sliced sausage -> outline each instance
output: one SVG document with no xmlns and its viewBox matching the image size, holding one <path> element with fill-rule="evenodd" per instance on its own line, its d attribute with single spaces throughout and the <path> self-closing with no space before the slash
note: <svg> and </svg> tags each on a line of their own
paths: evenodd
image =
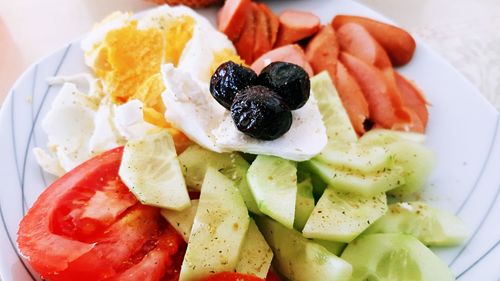
<svg viewBox="0 0 500 281">
<path fill-rule="evenodd" d="M 395 124 L 401 124 L 409 122 L 410 116 L 404 107 L 398 90 L 390 86 L 385 75 L 377 68 L 345 52 L 341 52 L 340 60 L 345 66 L 349 72 L 355 79 L 359 85 L 368 103 L 369 107 L 370 116 L 373 121 L 381 125 L 385 128 L 390 128 Z"/>
<path fill-rule="evenodd" d="M 337 30 L 337 35 L 340 48 L 348 53 L 361 59 L 367 63 L 375 66 L 380 69 L 384 69 L 388 67 L 392 67 L 390 60 L 386 52 L 382 47 L 363 26 L 356 23 L 347 23 L 340 26 Z"/>
<path fill-rule="evenodd" d="M 262 69 L 268 65 L 272 62 L 278 61 L 282 61 L 292 63 L 301 66 L 312 78 L 313 72 L 311 67 L 307 61 L 305 54 L 301 47 L 295 44 L 290 44 L 275 49 L 268 52 L 257 59 L 255 61 L 251 66 L 251 67 L 256 73 L 260 73 Z"/>
<path fill-rule="evenodd" d="M 239 38 L 242 33 L 246 20 L 246 18 L 249 12 L 251 3 L 250 0 L 226 0 L 224 6 L 220 10 L 217 17 L 218 23 L 218 29 L 227 35 L 230 40 L 234 42 Z"/>
<path fill-rule="evenodd" d="M 334 28 L 337 29 L 341 26 L 347 23 L 356 23 L 362 25 L 380 44 L 386 51 L 390 58 L 394 66 L 400 66 L 409 62 L 413 56 L 416 46 L 415 40 L 409 33 L 402 29 L 393 25 L 388 24 L 364 17 L 345 15 L 337 15 L 332 22 Z"/>
<path fill-rule="evenodd" d="M 354 128 L 359 135 L 363 134 L 365 132 L 364 123 L 369 116 L 369 106 L 363 93 L 360 87 L 354 78 L 350 74 L 342 63 L 338 62 L 336 65 L 336 76 L 335 85 L 338 91 L 339 95 L 352 123 Z"/>
<path fill-rule="evenodd" d="M 320 19 L 315 15 L 311 13 L 307 12 L 291 10 L 285 10 L 279 17 L 280 24 L 276 46 L 281 46 L 293 43 L 313 35 L 320 30 Z"/>
<path fill-rule="evenodd" d="M 410 109 L 414 111 L 422 123 L 425 129 L 428 121 L 428 115 L 427 102 L 424 97 L 421 91 L 417 88 L 415 84 L 410 81 L 395 70 L 395 80 L 398 87 L 401 93 L 405 106 Z"/>
<path fill-rule="evenodd" d="M 339 46 L 335 32 L 335 31 L 331 25 L 326 25 L 310 40 L 306 48 L 305 52 L 307 60 L 310 64 L 315 74 L 325 70 L 329 73 L 333 81 L 336 81 L 337 64 L 339 52 Z"/>
<path fill-rule="evenodd" d="M 274 46 L 276 42 L 279 28 L 279 19 L 275 13 L 265 4 L 263 3 L 259 3 L 258 5 L 261 10 L 265 13 L 267 21 L 268 21 L 269 33 L 270 38 L 271 46 Z"/>
<path fill-rule="evenodd" d="M 249 5 L 250 9 L 245 19 L 245 22 L 243 30 L 239 38 L 235 43 L 235 46 L 239 55 L 247 64 L 251 64 L 253 61 L 254 57 L 253 57 L 255 41 L 256 29 L 255 13 L 253 12 L 252 5 Z"/>
<path fill-rule="evenodd" d="M 270 29 L 266 14 L 262 9 L 260 9 L 258 4 L 252 2 L 252 10 L 254 14 L 255 20 L 256 29 L 255 34 L 255 43 L 254 47 L 253 58 L 257 58 L 264 54 L 272 49 L 270 34 L 269 35 Z"/>
</svg>

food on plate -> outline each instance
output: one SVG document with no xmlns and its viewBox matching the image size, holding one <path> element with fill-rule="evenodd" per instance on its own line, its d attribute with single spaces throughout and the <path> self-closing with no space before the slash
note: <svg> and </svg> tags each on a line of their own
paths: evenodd
<svg viewBox="0 0 500 281">
<path fill-rule="evenodd" d="M 244 28 L 246 23 L 246 18 L 251 15 L 253 16 L 250 10 L 251 2 L 250 0 L 238 0 L 236 1 L 226 1 L 223 7 L 219 10 L 217 18 L 218 25 L 218 29 L 227 35 L 229 39 L 233 41 L 239 39 Z"/>
<path fill-rule="evenodd" d="M 313 76 L 313 71 L 308 61 L 302 48 L 295 44 L 290 44 L 272 50 L 264 54 L 258 58 L 251 64 L 251 68 L 257 73 L 259 73 L 268 65 L 273 62 L 277 62 L 278 61 L 292 63 L 301 67 L 310 75 L 308 76 Z"/>
<path fill-rule="evenodd" d="M 412 236 L 396 233 L 398 234 L 372 234 L 362 236 L 355 240 L 355 243 L 350 243 L 340 257 L 349 262 L 353 267 L 353 272 L 350 280 L 365 280 L 374 276 L 380 280 L 455 280 L 450 270 L 443 261 L 438 258 L 425 246 Z"/>
<path fill-rule="evenodd" d="M 211 79 L 210 86 L 210 91 L 213 97 L 223 106 L 227 109 L 230 109 L 235 97 L 238 92 L 251 85 L 255 85 L 257 79 L 257 75 L 253 70 L 241 65 L 239 65 L 231 61 L 229 61 L 220 65 L 216 70 Z"/>
<path fill-rule="evenodd" d="M 292 110 L 295 110 L 301 108 L 308 101 L 310 93 L 310 82 L 309 77 L 305 70 L 299 66 L 291 63 L 283 62 L 273 62 L 264 68 L 260 73 L 258 77 L 258 83 L 270 89 L 282 97 L 287 106 Z"/>
<path fill-rule="evenodd" d="M 141 203 L 166 209 L 181 210 L 186 209 L 190 204 L 189 197 L 184 179 L 175 149 L 174 142 L 169 132 L 163 129 L 157 132 L 147 132 L 145 135 L 133 140 L 128 141 L 124 148 L 122 159 L 119 170 L 119 175 L 122 180 Z"/>
<path fill-rule="evenodd" d="M 36 271 L 44 278 L 52 280 L 101 280 L 117 277 L 118 273 L 127 272 L 133 274 L 162 276 L 168 273 L 166 266 L 182 251 L 183 243 L 182 239 L 172 228 L 161 221 L 158 209 L 140 204 L 123 183 L 118 174 L 123 148 L 116 148 L 89 160 L 57 180 L 44 191 L 20 223 L 18 239 L 18 244 L 21 251 Z M 159 264 L 155 267 L 146 266 L 151 262 Z"/>
<path fill-rule="evenodd" d="M 231 107 L 231 116 L 234 123 L 238 130 L 246 135 L 256 139 L 268 141 L 277 139 L 289 131 L 292 124 L 292 113 L 285 100 L 275 92 L 265 86 L 258 85 L 246 88 L 236 96 Z"/>
<path fill-rule="evenodd" d="M 315 73 L 319 73 L 323 71 L 327 71 L 334 81 L 336 78 L 336 66 L 338 61 L 339 49 L 340 49 L 337 37 L 335 31 L 331 25 L 324 25 L 321 29 L 308 43 L 305 52 L 307 60 L 310 64 Z"/>
<path fill-rule="evenodd" d="M 42 278 L 57 281 L 100 280 L 127 280 L 232 281 L 243 280 L 342 281 L 367 279 L 413 281 L 454 280 L 450 270 L 427 246 L 453 246 L 462 242 L 468 234 L 462 221 L 453 215 L 409 198 L 420 195 L 435 162 L 435 155 L 425 144 L 425 127 L 429 121 L 428 102 L 417 86 L 392 67 L 410 60 L 415 46 L 409 34 L 393 26 L 355 16 L 338 16 L 322 27 L 318 17 L 308 12 L 287 10 L 278 16 L 265 4 L 242 0 L 227 0 L 218 15 L 218 30 L 199 14 L 189 8 L 162 6 L 139 15 L 116 12 L 96 26 L 82 41 L 83 56 L 92 73 L 50 78 L 50 82 L 61 87 L 42 123 L 48 138 L 48 152 L 38 147 L 34 151 L 40 165 L 45 171 L 61 177 L 44 190 L 20 223 L 17 242 L 21 253 Z"/>
<path fill-rule="evenodd" d="M 393 25 L 385 23 L 379 21 L 364 17 L 348 15 L 338 15 L 333 18 L 332 24 L 335 29 L 344 24 L 349 23 L 356 23 L 363 26 L 383 47 L 391 58 L 393 65 L 398 66 L 407 64 L 412 58 L 416 48 L 416 44 L 414 39 L 409 33 L 402 29 Z"/>
<path fill-rule="evenodd" d="M 464 225 L 457 221 L 456 217 L 444 211 L 436 209 L 422 202 L 397 202 L 389 205 L 389 211 L 367 229 L 366 233 L 401 233 L 410 235 L 416 238 L 425 245 L 432 246 L 448 246 L 457 244 L 464 240 L 468 236 L 468 232 Z"/>
<path fill-rule="evenodd" d="M 357 82 L 342 63 L 339 60 L 336 65 L 336 76 L 335 84 L 337 88 L 339 96 L 345 106 L 347 112 L 350 120 L 354 128 L 358 134 L 363 134 L 371 129 L 369 115 L 369 106 L 361 88 Z"/>
<path fill-rule="evenodd" d="M 361 59 L 367 63 L 381 69 L 389 68 L 392 67 L 388 56 L 384 49 L 380 45 L 369 33 L 363 26 L 355 23 L 347 23 L 340 26 L 336 29 L 336 33 L 341 50 L 346 52 Z"/>
<path fill-rule="evenodd" d="M 364 94 L 369 106 L 370 118 L 378 124 L 380 124 L 385 128 L 391 128 L 395 125 L 408 122 L 410 119 L 408 112 L 404 107 L 401 95 L 397 89 L 391 86 L 386 79 L 381 71 L 374 66 L 367 63 L 359 58 L 341 51 L 340 60 L 342 63 L 357 81 Z"/>
<path fill-rule="evenodd" d="M 220 0 L 151 0 L 159 4 L 180 5 L 185 5 L 194 8 L 205 7 L 221 3 L 223 2 Z"/>
<path fill-rule="evenodd" d="M 281 46 L 289 44 L 294 43 L 301 40 L 313 35 L 320 29 L 320 19 L 315 15 L 311 13 L 307 12 L 292 10 L 286 10 L 279 15 L 280 26 L 277 39 L 276 46 Z"/>
</svg>

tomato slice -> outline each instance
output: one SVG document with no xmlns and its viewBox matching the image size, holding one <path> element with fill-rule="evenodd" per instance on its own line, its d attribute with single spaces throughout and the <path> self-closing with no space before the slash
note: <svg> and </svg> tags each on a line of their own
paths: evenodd
<svg viewBox="0 0 500 281">
<path fill-rule="evenodd" d="M 173 270 L 173 257 L 185 245 L 181 237 L 162 219 L 158 208 L 141 205 L 121 181 L 118 174 L 123 148 L 116 148 L 100 155 L 84 163 L 57 180 L 43 192 L 20 223 L 18 238 L 19 249 L 36 271 L 44 278 L 55 281 L 104 280 L 159 280 Z"/>
</svg>

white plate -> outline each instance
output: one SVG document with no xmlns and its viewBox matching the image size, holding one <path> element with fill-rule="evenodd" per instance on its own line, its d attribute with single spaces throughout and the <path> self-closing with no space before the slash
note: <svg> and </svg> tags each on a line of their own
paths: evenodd
<svg viewBox="0 0 500 281">
<path fill-rule="evenodd" d="M 417 50 L 411 63 L 399 70 L 422 88 L 431 104 L 427 143 L 437 154 L 438 161 L 424 194 L 424 199 L 431 204 L 448 210 L 460 216 L 470 228 L 471 235 L 464 245 L 445 249 L 434 249 L 451 267 L 459 280 L 500 280 L 500 226 L 499 222 L 500 214 L 500 146 L 499 113 L 481 96 L 479 92 L 454 69 L 418 39 Z M 18 254 L 15 240 L 20 219 L 39 194 L 53 179 L 39 168 L 31 151 L 36 146 L 45 147 L 46 138 L 40 127 L 40 123 L 58 89 L 46 85 L 46 78 L 56 75 L 69 75 L 89 70 L 84 65 L 82 52 L 79 47 L 79 42 L 75 41 L 30 67 L 17 81 L 3 105 L 0 115 L 0 177 L 2 184 L 0 191 L 0 273 L 3 281 L 39 280 Z M 320 16 L 323 22 L 329 22 L 336 13 L 363 15 L 387 21 L 384 17 L 357 3 L 345 0 L 328 1 L 324 0 L 297 0 L 293 1 L 273 1 L 269 3 L 276 12 L 288 7 L 311 11 Z M 214 10 L 202 12 L 213 18 Z"/>
</svg>

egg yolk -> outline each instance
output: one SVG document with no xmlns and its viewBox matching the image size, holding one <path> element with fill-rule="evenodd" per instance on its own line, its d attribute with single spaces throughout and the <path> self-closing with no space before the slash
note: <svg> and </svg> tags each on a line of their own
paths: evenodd
<svg viewBox="0 0 500 281">
<path fill-rule="evenodd" d="M 233 50 L 225 48 L 213 54 L 213 62 L 210 68 L 210 75 L 213 75 L 218 67 L 223 63 L 228 61 L 232 61 L 237 64 L 246 65 L 245 63 Z"/>
<path fill-rule="evenodd" d="M 180 151 L 192 142 L 179 131 L 171 127 L 164 115 L 166 109 L 161 97 L 165 89 L 160 72 L 161 65 L 165 63 L 171 63 L 177 66 L 186 44 L 191 40 L 196 22 L 192 17 L 185 15 L 172 20 L 166 17 L 159 17 L 154 19 L 153 26 L 146 28 L 138 28 L 138 22 L 134 19 L 122 27 L 109 31 L 102 42 L 95 49 L 97 53 L 92 67 L 96 76 L 102 79 L 106 92 L 110 94 L 112 102 L 119 104 L 124 103 L 131 99 L 137 99 L 143 102 L 144 121 L 158 126 L 168 128 L 171 132 Z M 212 75 L 220 64 L 229 60 L 242 64 L 244 63 L 233 49 L 223 49 L 213 54 L 213 61 L 210 68 L 210 75 Z"/>
</svg>

